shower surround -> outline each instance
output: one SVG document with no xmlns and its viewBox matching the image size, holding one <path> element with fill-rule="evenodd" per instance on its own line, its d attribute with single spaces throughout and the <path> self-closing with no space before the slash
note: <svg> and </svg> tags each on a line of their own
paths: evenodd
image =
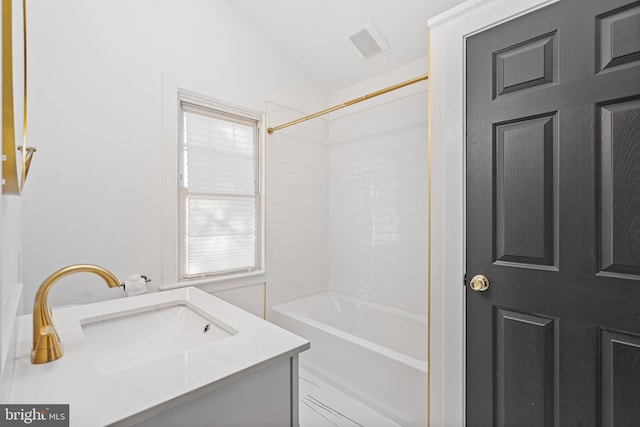
<svg viewBox="0 0 640 427">
<path fill-rule="evenodd" d="M 301 356 L 301 365 L 323 380 L 402 425 L 423 425 L 426 419 L 428 283 L 428 104 L 425 81 L 330 115 L 277 131 L 267 137 L 267 306 L 270 320 L 310 340 L 312 349 Z M 425 72 L 414 65 L 401 76 L 391 76 L 335 95 L 343 100 L 353 98 L 353 91 L 366 92 Z M 274 126 L 302 117 L 306 113 L 267 103 L 267 126 Z"/>
</svg>

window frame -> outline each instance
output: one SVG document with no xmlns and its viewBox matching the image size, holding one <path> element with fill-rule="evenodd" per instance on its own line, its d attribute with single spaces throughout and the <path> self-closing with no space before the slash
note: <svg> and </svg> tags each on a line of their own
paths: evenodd
<svg viewBox="0 0 640 427">
<path fill-rule="evenodd" d="M 195 102 L 191 99 L 187 100 L 179 96 L 179 113 L 180 119 L 178 125 L 179 138 L 178 143 L 178 209 L 178 222 L 179 226 L 178 233 L 178 277 L 179 281 L 217 277 L 231 276 L 261 270 L 261 261 L 262 226 L 260 218 L 262 203 L 260 164 L 260 120 L 254 117 L 249 117 L 205 105 L 201 102 Z M 235 194 L 190 192 L 184 184 L 185 166 L 184 158 L 185 150 L 185 140 L 184 117 L 186 112 L 253 127 L 253 147 L 254 191 L 253 196 Z M 214 272 L 191 274 L 187 273 L 186 229 L 187 219 L 186 202 L 189 194 L 215 199 L 228 199 L 232 200 L 245 199 L 255 200 L 255 218 L 256 222 L 255 239 L 254 267 L 233 269 Z"/>
<path fill-rule="evenodd" d="M 197 286 L 209 292 L 242 287 L 266 282 L 265 193 L 265 147 L 266 137 L 264 124 L 265 120 L 264 105 L 262 101 L 248 99 L 177 76 L 167 73 L 163 73 L 162 115 L 163 119 L 162 184 L 163 192 L 162 213 L 162 281 L 161 290 L 166 290 L 190 286 Z M 179 236 L 181 228 L 180 219 L 181 205 L 179 173 L 183 147 L 181 141 L 182 102 L 200 106 L 227 114 L 257 121 L 255 158 L 256 178 L 256 188 L 259 195 L 256 219 L 256 231 L 257 269 L 183 277 L 180 271 L 180 264 L 184 262 L 180 258 L 179 249 L 182 244 Z"/>
</svg>

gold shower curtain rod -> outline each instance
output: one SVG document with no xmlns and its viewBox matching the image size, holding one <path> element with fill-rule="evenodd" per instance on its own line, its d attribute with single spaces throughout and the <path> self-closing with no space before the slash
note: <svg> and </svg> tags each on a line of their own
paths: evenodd
<svg viewBox="0 0 640 427">
<path fill-rule="evenodd" d="M 414 78 L 365 95 L 320 111 L 303 117 L 281 125 L 272 128 L 272 127 L 267 128 L 267 132 L 271 134 L 276 131 L 323 115 L 355 104 L 372 98 L 392 91 L 418 82 L 429 78 L 428 73 Z"/>
</svg>

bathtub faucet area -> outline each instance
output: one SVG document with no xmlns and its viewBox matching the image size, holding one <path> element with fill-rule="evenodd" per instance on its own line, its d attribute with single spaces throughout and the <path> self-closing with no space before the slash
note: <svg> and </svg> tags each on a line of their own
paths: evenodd
<svg viewBox="0 0 640 427">
<path fill-rule="evenodd" d="M 87 272 L 96 274 L 104 280 L 110 288 L 117 287 L 121 284 L 118 279 L 113 273 L 102 267 L 96 265 L 84 264 L 77 264 L 62 268 L 56 271 L 44 280 L 38 289 L 35 297 L 33 311 L 33 343 L 31 355 L 31 363 L 36 364 L 47 363 L 61 358 L 63 354 L 63 350 L 59 338 L 52 321 L 51 314 L 47 301 L 48 293 L 53 284 L 62 278 L 74 273 Z"/>
</svg>

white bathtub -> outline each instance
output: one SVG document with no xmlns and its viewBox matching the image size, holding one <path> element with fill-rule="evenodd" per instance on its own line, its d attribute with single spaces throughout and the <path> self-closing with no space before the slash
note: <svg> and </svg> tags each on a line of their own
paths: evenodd
<svg viewBox="0 0 640 427">
<path fill-rule="evenodd" d="M 311 341 L 311 350 L 301 354 L 300 363 L 310 372 L 359 400 L 378 412 L 404 426 L 426 427 L 427 349 L 427 323 L 424 317 L 332 291 L 317 294 L 273 307 L 271 321 Z"/>
</svg>

